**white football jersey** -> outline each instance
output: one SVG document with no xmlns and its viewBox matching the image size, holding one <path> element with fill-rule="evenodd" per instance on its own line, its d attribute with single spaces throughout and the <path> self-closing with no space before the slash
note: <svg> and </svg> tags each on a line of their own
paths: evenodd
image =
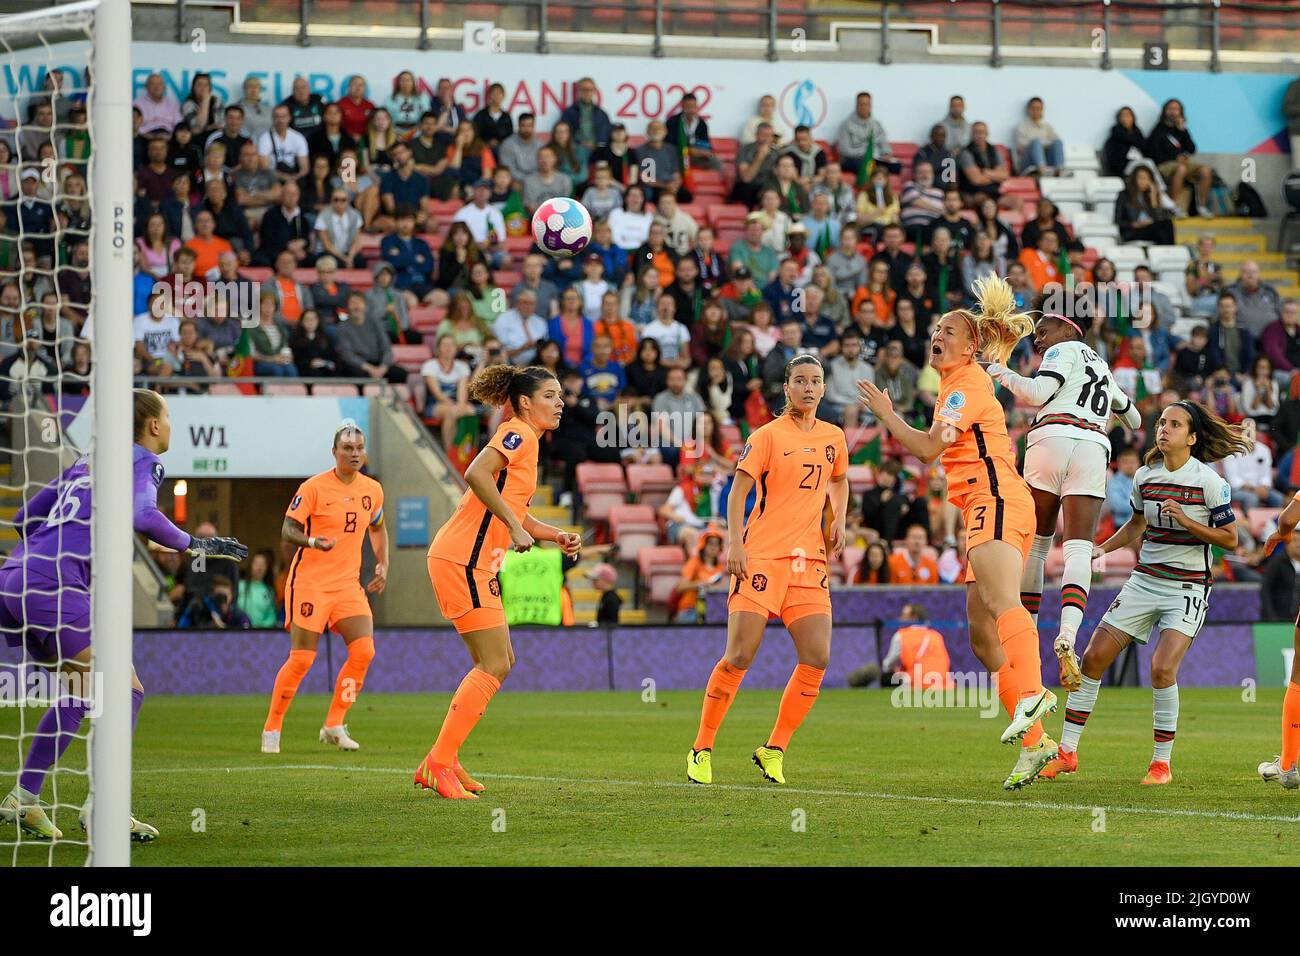
<svg viewBox="0 0 1300 956">
<path fill-rule="evenodd" d="M 1218 528 L 1233 523 L 1236 519 L 1231 503 L 1231 489 L 1227 481 L 1210 466 L 1194 458 L 1190 458 L 1181 468 L 1172 472 L 1165 468 L 1162 461 L 1137 469 L 1131 501 L 1134 511 L 1143 515 L 1147 522 L 1135 571 L 1167 581 L 1209 585 L 1211 581 L 1211 546 L 1195 537 L 1175 521 L 1161 515 L 1159 509 L 1163 501 L 1176 500 L 1181 504 L 1184 514 L 1201 525 Z"/>
<path fill-rule="evenodd" d="M 1129 398 L 1120 391 L 1106 362 L 1081 341 L 1070 341 L 1051 346 L 1044 356 L 1037 375 L 1052 377 L 1060 382 L 1059 388 L 1039 410 L 1027 435 L 1028 445 L 1051 435 L 1090 440 L 1110 449 L 1107 427 L 1113 410 L 1117 414 L 1125 414 L 1131 405 Z"/>
</svg>

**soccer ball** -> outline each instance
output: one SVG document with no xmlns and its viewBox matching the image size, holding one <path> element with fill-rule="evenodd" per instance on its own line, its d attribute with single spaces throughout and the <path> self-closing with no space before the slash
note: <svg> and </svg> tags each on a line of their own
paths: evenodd
<svg viewBox="0 0 1300 956">
<path fill-rule="evenodd" d="M 577 255 L 585 249 L 592 236 L 592 219 L 587 209 L 578 201 L 567 198 L 554 198 L 542 203 L 535 212 L 532 219 L 532 230 L 535 241 L 540 248 L 553 257 L 565 258 Z"/>
</svg>

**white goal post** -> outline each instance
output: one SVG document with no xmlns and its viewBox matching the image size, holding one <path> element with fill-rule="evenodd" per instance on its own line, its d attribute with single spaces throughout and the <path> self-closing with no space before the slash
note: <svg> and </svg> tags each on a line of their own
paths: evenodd
<svg viewBox="0 0 1300 956">
<path fill-rule="evenodd" d="M 71 36 L 90 43 L 87 112 L 92 147 L 88 176 L 91 211 L 90 258 L 93 373 L 91 386 L 95 426 L 91 454 L 93 500 L 91 568 L 93 669 L 101 698 L 88 740 L 90 805 L 88 864 L 98 866 L 130 865 L 132 644 L 133 431 L 132 370 L 133 234 L 131 15 L 129 0 L 81 0 L 0 18 L 0 42 L 6 50 L 47 48 Z"/>
</svg>

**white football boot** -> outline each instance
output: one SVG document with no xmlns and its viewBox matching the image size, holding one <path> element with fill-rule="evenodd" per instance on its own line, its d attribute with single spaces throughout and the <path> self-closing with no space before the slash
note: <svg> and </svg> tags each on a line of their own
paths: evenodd
<svg viewBox="0 0 1300 956">
<path fill-rule="evenodd" d="M 355 751 L 360 749 L 360 744 L 349 736 L 346 724 L 335 727 L 322 727 L 319 738 L 320 742 L 331 744 L 345 751 Z"/>
<path fill-rule="evenodd" d="M 262 731 L 261 752 L 265 754 L 280 754 L 280 749 L 281 731 L 266 731 Z"/>
</svg>

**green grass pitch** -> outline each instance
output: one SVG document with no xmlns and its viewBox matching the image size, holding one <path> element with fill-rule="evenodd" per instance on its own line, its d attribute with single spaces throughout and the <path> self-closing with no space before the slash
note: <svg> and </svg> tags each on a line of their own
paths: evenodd
<svg viewBox="0 0 1300 956">
<path fill-rule="evenodd" d="M 742 691 L 718 739 L 712 788 L 686 784 L 683 764 L 699 718 L 699 692 L 661 693 L 649 704 L 637 693 L 502 693 L 461 754 L 465 763 L 490 789 L 477 801 L 443 801 L 412 787 L 412 772 L 431 742 L 448 703 L 447 695 L 364 695 L 349 718 L 362 751 L 343 754 L 315 741 L 326 697 L 300 695 L 286 721 L 281 755 L 259 753 L 264 697 L 151 697 L 142 713 L 135 749 L 135 813 L 163 831 L 159 842 L 134 849 L 135 865 L 665 865 L 860 864 L 925 865 L 1272 865 L 1293 863 L 1300 795 L 1258 780 L 1254 766 L 1276 752 L 1281 691 L 1263 691 L 1253 703 L 1234 690 L 1184 690 L 1172 786 L 1139 787 L 1151 754 L 1150 691 L 1106 688 L 1082 743 L 1081 775 L 1007 794 L 1000 785 L 1016 754 L 997 740 L 1006 719 L 981 719 L 974 709 L 896 709 L 883 691 L 826 690 L 787 754 L 787 787 L 762 783 L 749 755 L 771 729 L 779 692 Z M 59 773 L 59 799 L 78 802 L 86 790 L 84 777 Z M 19 849 L 19 864 L 45 865 L 50 855 L 47 844 Z M 13 784 L 16 748 L 10 740 L 0 775 L 5 790 Z M 53 862 L 80 866 L 84 848 L 56 847 Z M 0 710 L 0 731 L 14 733 L 17 712 Z M 56 822 L 76 833 L 76 813 L 63 809 Z M 84 748 L 77 742 L 66 761 L 84 767 Z M 1059 711 L 1048 723 L 1055 737 L 1061 724 Z M 7 826 L 0 839 L 11 844 L 15 832 Z"/>
</svg>

